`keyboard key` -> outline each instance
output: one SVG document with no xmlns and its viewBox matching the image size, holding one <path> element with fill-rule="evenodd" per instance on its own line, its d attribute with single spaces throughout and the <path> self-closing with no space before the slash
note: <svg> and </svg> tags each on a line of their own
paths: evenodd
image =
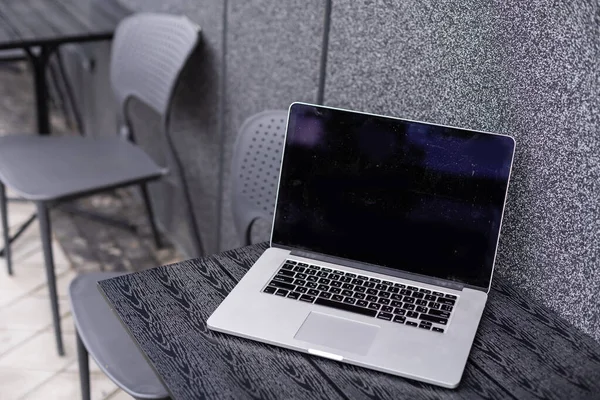
<svg viewBox="0 0 600 400">
<path fill-rule="evenodd" d="M 392 286 L 393 284 L 393 282 L 389 281 L 382 281 L 382 283 L 388 286 Z"/>
<path fill-rule="evenodd" d="M 419 299 L 415 301 L 415 304 L 419 306 L 425 306 L 429 303 L 425 300 Z"/>
<path fill-rule="evenodd" d="M 367 301 L 372 302 L 376 302 L 378 298 L 375 296 L 371 295 L 367 295 L 366 298 Z"/>
<path fill-rule="evenodd" d="M 442 306 L 438 303 L 433 302 L 429 302 L 428 306 L 431 308 L 438 309 Z"/>
<path fill-rule="evenodd" d="M 423 299 L 425 295 L 424 293 L 418 292 L 413 292 L 412 297 L 418 299 Z"/>
<path fill-rule="evenodd" d="M 418 326 L 418 324 L 414 322 L 410 321 L 406 321 L 405 324 L 410 326 L 414 326 L 414 327 Z"/>
<path fill-rule="evenodd" d="M 352 284 L 346 283 L 341 286 L 343 287 L 341 288 L 350 290 L 354 289 L 354 286 Z"/>
<path fill-rule="evenodd" d="M 315 297 L 310 295 L 304 294 L 302 294 L 299 300 L 302 301 L 312 303 L 315 299 Z"/>
<path fill-rule="evenodd" d="M 373 317 L 378 313 L 374 310 L 371 310 L 366 308 L 358 307 L 354 305 L 347 304 L 329 300 L 321 298 L 316 298 L 315 304 L 326 306 L 346 311 L 354 312 L 360 314 Z"/>
<path fill-rule="evenodd" d="M 402 324 L 406 321 L 406 318 L 402 316 L 398 315 L 395 315 L 397 316 L 394 316 L 393 321 L 394 322 Z"/>
<path fill-rule="evenodd" d="M 332 294 L 327 292 L 321 292 L 319 295 L 319 297 L 325 298 L 327 299 L 331 298 Z"/>
<path fill-rule="evenodd" d="M 412 291 L 418 291 L 418 288 L 413 286 L 407 286 L 407 290 L 408 289 Z"/>
<path fill-rule="evenodd" d="M 332 294 L 331 300 L 335 300 L 336 301 L 342 302 L 344 298 L 344 296 L 338 294 L 334 294 L 333 296 Z"/>
<path fill-rule="evenodd" d="M 393 312 L 398 315 L 404 316 L 406 312 L 406 310 L 398 308 L 395 308 Z"/>
<path fill-rule="evenodd" d="M 426 295 L 424 298 L 425 300 L 430 301 L 434 301 L 436 300 L 436 296 L 432 295 Z"/>
<path fill-rule="evenodd" d="M 269 294 L 273 294 L 277 290 L 276 288 L 271 286 L 268 286 L 262 291 Z"/>
<path fill-rule="evenodd" d="M 283 269 L 282 269 L 278 271 L 278 274 L 286 276 L 294 277 L 295 273 L 292 271 L 287 270 Z"/>
<path fill-rule="evenodd" d="M 275 295 L 284 297 L 288 295 L 289 291 L 284 289 L 278 289 L 275 293 Z"/>
<path fill-rule="evenodd" d="M 430 322 L 437 323 L 441 325 L 446 325 L 448 320 L 447 319 L 434 316 L 427 314 L 422 314 L 418 317 L 422 320 L 428 321 Z"/>
<path fill-rule="evenodd" d="M 300 292 L 298 293 L 303 293 L 303 294 L 307 292 L 308 290 L 307 288 L 303 287 L 296 287 L 295 291 Z"/>
<path fill-rule="evenodd" d="M 341 294 L 344 296 L 352 296 L 353 294 L 354 293 L 350 290 L 342 290 Z"/>
<path fill-rule="evenodd" d="M 307 294 L 313 296 L 318 296 L 319 292 L 320 291 L 313 289 L 309 289 L 311 290 L 308 290 Z"/>
<path fill-rule="evenodd" d="M 381 304 L 373 303 L 373 302 L 368 305 L 369 310 L 370 309 L 377 310 L 379 310 L 381 306 L 379 305 Z"/>
<path fill-rule="evenodd" d="M 329 274 L 327 277 L 327 279 L 333 280 L 336 281 L 340 279 L 340 275 L 336 274 L 335 270 L 334 272 Z"/>
<path fill-rule="evenodd" d="M 430 294 L 431 292 L 431 290 L 421 288 L 420 290 L 419 288 L 419 292 L 426 294 Z"/>
<path fill-rule="evenodd" d="M 268 284 L 271 286 L 288 290 L 292 290 L 296 287 L 295 286 L 290 284 L 273 280 Z"/>
<path fill-rule="evenodd" d="M 391 304 L 390 305 L 394 307 L 400 307 L 402 306 L 402 302 L 400 301 L 391 301 Z"/>
<path fill-rule="evenodd" d="M 396 287 L 388 287 L 388 292 L 391 292 L 389 293 L 395 294 L 399 293 L 400 289 Z"/>
<path fill-rule="evenodd" d="M 407 303 L 414 304 L 415 300 L 414 298 L 407 296 L 406 295 L 403 299 L 404 302 Z"/>
<path fill-rule="evenodd" d="M 428 309 L 426 307 L 418 306 L 417 306 L 415 310 L 416 312 L 423 313 L 427 313 Z"/>
<path fill-rule="evenodd" d="M 345 276 L 347 277 L 354 278 L 357 276 L 356 274 L 347 272 L 346 274 L 345 272 Z"/>
<path fill-rule="evenodd" d="M 406 288 L 406 285 L 398 283 L 396 283 L 395 282 L 394 287 L 400 288 L 401 289 Z"/>
<path fill-rule="evenodd" d="M 343 283 L 348 283 L 352 281 L 352 278 L 347 276 L 342 276 L 344 277 L 341 277 L 339 281 Z"/>
<path fill-rule="evenodd" d="M 341 293 L 341 289 L 336 287 L 330 287 L 329 290 L 330 293 L 335 294 L 339 294 Z"/>
<path fill-rule="evenodd" d="M 328 273 L 323 271 L 319 271 L 316 275 L 316 276 L 321 277 L 326 277 L 330 274 Z"/>
<path fill-rule="evenodd" d="M 411 311 L 415 309 L 415 308 L 414 304 L 407 303 L 406 302 L 403 306 L 404 309 L 411 310 Z"/>
<path fill-rule="evenodd" d="M 357 292 L 361 293 L 365 293 L 366 292 L 366 288 L 362 286 L 355 286 L 354 290 Z"/>
<path fill-rule="evenodd" d="M 320 269 L 325 272 L 330 273 L 332 272 L 332 269 L 323 267 L 323 268 Z"/>
<path fill-rule="evenodd" d="M 432 327 L 432 329 L 431 330 L 436 332 L 443 333 L 444 331 L 444 329 L 436 327 Z"/>
<path fill-rule="evenodd" d="M 357 292 L 356 291 L 353 295 L 354 298 L 362 300 L 363 299 L 365 299 L 366 295 L 362 293 Z"/>
<path fill-rule="evenodd" d="M 287 297 L 288 298 L 295 300 L 299 298 L 301 295 L 301 293 L 297 292 L 290 292 Z"/>
<path fill-rule="evenodd" d="M 399 294 L 392 294 L 390 298 L 393 300 L 396 300 L 401 301 L 403 298 L 403 296 Z"/>
<path fill-rule="evenodd" d="M 418 327 L 422 329 L 429 330 L 431 329 L 431 325 L 427 325 L 419 324 L 419 326 Z"/>
<path fill-rule="evenodd" d="M 293 278 L 282 275 L 277 275 L 272 279 L 275 281 L 289 283 L 293 283 L 294 279 Z"/>
<path fill-rule="evenodd" d="M 351 282 L 353 285 L 357 285 L 361 286 L 364 282 L 363 280 L 356 278 L 351 281 Z"/>
<path fill-rule="evenodd" d="M 451 299 L 456 300 L 457 298 L 457 296 L 449 294 L 446 294 L 445 297 Z"/>
<path fill-rule="evenodd" d="M 448 305 L 442 305 L 441 308 L 441 310 L 450 312 L 451 310 L 452 312 L 453 306 L 449 305 Z"/>
<path fill-rule="evenodd" d="M 380 310 L 383 312 L 387 312 L 389 313 L 393 312 L 393 309 L 395 308 L 388 306 L 382 306 Z"/>
<path fill-rule="evenodd" d="M 326 285 L 321 284 L 317 286 L 317 289 L 320 291 L 328 291 L 329 287 Z"/>
<path fill-rule="evenodd" d="M 329 284 L 333 287 L 341 288 L 342 284 L 340 281 L 333 281 Z"/>
<path fill-rule="evenodd" d="M 356 305 L 362 307 L 368 307 L 368 303 L 369 304 L 366 300 L 357 300 Z"/>
<path fill-rule="evenodd" d="M 375 289 L 379 290 L 383 290 L 383 291 L 387 290 L 387 285 L 381 284 L 377 284 L 375 287 Z"/>
<path fill-rule="evenodd" d="M 381 282 L 381 280 L 376 278 L 370 278 L 369 280 L 370 282 L 379 283 Z"/>
<path fill-rule="evenodd" d="M 325 278 L 320 278 L 318 281 L 318 283 L 325 284 L 325 285 L 329 285 L 331 281 L 329 279 Z"/>
<path fill-rule="evenodd" d="M 305 270 L 305 268 L 299 265 L 302 265 L 300 264 L 293 269 L 296 272 L 303 273 Z"/>
<path fill-rule="evenodd" d="M 390 304 L 390 300 L 388 299 L 383 298 L 379 298 L 377 302 L 380 304 L 384 305 L 388 305 Z"/>
<path fill-rule="evenodd" d="M 377 316 L 378 319 L 382 319 L 388 321 L 390 321 L 392 318 L 393 317 L 392 314 L 385 312 L 380 312 Z"/>
<path fill-rule="evenodd" d="M 343 276 L 344 274 L 344 272 L 336 270 L 335 270 L 331 273 L 339 276 Z"/>
<path fill-rule="evenodd" d="M 296 273 L 296 274 L 295 278 L 297 279 L 301 279 L 303 280 L 307 278 L 307 275 L 303 273 Z"/>
<path fill-rule="evenodd" d="M 304 272 L 307 274 L 311 276 L 312 276 L 316 275 L 317 271 L 316 270 L 308 269 Z"/>
<path fill-rule="evenodd" d="M 317 287 L 318 285 L 317 283 L 313 282 L 307 282 L 304 286 L 310 289 L 313 289 Z"/>
<path fill-rule="evenodd" d="M 376 295 L 380 292 L 378 290 L 374 289 L 366 289 L 366 293 L 370 295 Z"/>
<path fill-rule="evenodd" d="M 354 305 L 356 303 L 356 299 L 355 299 L 351 297 L 345 297 L 343 301 L 343 303 L 350 304 Z"/>
<path fill-rule="evenodd" d="M 309 265 L 308 268 L 313 270 L 317 270 L 320 268 L 317 266 L 313 265 Z"/>
<path fill-rule="evenodd" d="M 406 317 L 411 318 L 416 318 L 420 315 L 416 312 L 412 311 L 408 311 L 406 314 Z"/>
<path fill-rule="evenodd" d="M 409 296 L 413 293 L 410 290 L 406 289 L 402 289 L 400 292 L 401 295 Z"/>
<path fill-rule="evenodd" d="M 388 292 L 381 291 L 377 294 L 381 297 L 384 298 L 388 298 L 390 297 L 390 293 Z"/>
<path fill-rule="evenodd" d="M 434 291 L 431 293 L 436 296 L 441 296 L 443 297 L 444 295 L 445 294 L 440 292 Z"/>
<path fill-rule="evenodd" d="M 444 318 L 448 319 L 450 317 L 450 313 L 448 312 L 431 309 L 432 310 L 429 310 L 428 314 L 438 317 Z"/>
<path fill-rule="evenodd" d="M 306 280 L 310 282 L 318 282 L 318 280 L 319 278 L 315 276 L 308 276 Z"/>
<path fill-rule="evenodd" d="M 297 262 L 299 263 L 296 265 L 303 267 L 308 267 L 310 266 L 306 263 Z M 314 267 L 318 268 L 319 267 L 313 266 Z"/>
<path fill-rule="evenodd" d="M 374 288 L 376 284 L 373 282 L 364 282 L 362 286 L 366 288 Z"/>
<path fill-rule="evenodd" d="M 298 286 L 304 286 L 307 282 L 305 280 L 297 279 L 293 281 L 293 283 Z"/>
<path fill-rule="evenodd" d="M 441 297 L 437 299 L 437 303 L 449 305 L 454 305 L 456 301 L 448 298 L 441 298 Z"/>
</svg>

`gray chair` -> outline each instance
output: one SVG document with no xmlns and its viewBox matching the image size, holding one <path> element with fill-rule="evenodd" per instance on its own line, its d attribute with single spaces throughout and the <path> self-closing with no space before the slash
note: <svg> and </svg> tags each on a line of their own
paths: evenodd
<svg viewBox="0 0 600 400">
<path fill-rule="evenodd" d="M 64 355 L 51 243 L 49 208 L 59 203 L 76 198 L 131 185 L 139 185 L 144 200 L 155 242 L 159 247 L 160 243 L 146 186 L 149 181 L 161 178 L 168 171 L 158 165 L 139 148 L 129 141 L 119 137 L 96 139 L 89 139 L 77 136 L 59 137 L 48 137 L 28 135 L 13 135 L 0 138 L 0 209 L 4 233 L 8 271 L 12 274 L 12 268 L 9 242 L 5 186 L 9 187 L 22 197 L 36 203 L 43 245 L 45 264 L 58 354 Z M 166 128 L 174 90 L 184 66 L 199 42 L 199 27 L 185 18 L 155 14 L 141 14 L 125 19 L 119 26 L 114 37 L 111 71 L 111 83 L 126 121 L 123 129 L 133 141 L 133 135 L 127 123 L 127 104 L 130 99 L 135 98 L 146 104 L 162 117 Z M 88 331 L 88 327 L 79 327 L 81 335 Z"/>
<path fill-rule="evenodd" d="M 259 220 L 272 221 L 277 189 L 287 117 L 287 110 L 270 110 L 253 115 L 246 120 L 240 129 L 234 145 L 231 174 L 232 186 L 232 208 L 236 229 L 244 245 L 251 244 L 252 230 L 255 222 Z"/>
</svg>

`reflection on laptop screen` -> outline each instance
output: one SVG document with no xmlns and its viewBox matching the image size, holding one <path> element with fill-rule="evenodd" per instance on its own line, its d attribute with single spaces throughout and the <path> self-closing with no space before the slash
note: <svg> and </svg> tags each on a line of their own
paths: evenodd
<svg viewBox="0 0 600 400">
<path fill-rule="evenodd" d="M 460 282 L 475 286 L 487 288 L 490 282 L 514 149 L 514 140 L 509 137 L 294 103 L 290 112 L 272 239 L 274 244 Z"/>
</svg>

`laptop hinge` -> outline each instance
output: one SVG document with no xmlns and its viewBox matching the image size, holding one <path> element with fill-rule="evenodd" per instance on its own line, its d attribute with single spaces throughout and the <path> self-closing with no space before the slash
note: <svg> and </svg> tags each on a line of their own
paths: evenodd
<svg viewBox="0 0 600 400">
<path fill-rule="evenodd" d="M 291 250 L 291 255 L 337 264 L 371 272 L 393 276 L 399 278 L 411 280 L 460 291 L 464 288 L 470 286 L 459 282 L 421 275 L 399 270 L 379 266 L 321 254 L 299 250 Z"/>
</svg>

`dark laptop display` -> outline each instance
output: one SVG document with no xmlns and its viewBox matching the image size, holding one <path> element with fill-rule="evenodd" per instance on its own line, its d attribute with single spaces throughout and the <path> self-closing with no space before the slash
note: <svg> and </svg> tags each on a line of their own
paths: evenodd
<svg viewBox="0 0 600 400">
<path fill-rule="evenodd" d="M 514 150 L 514 141 L 511 137 L 331 109 L 326 109 L 297 103 L 291 106 L 272 239 L 273 244 L 441 278 L 483 288 L 489 286 Z"/>
</svg>

